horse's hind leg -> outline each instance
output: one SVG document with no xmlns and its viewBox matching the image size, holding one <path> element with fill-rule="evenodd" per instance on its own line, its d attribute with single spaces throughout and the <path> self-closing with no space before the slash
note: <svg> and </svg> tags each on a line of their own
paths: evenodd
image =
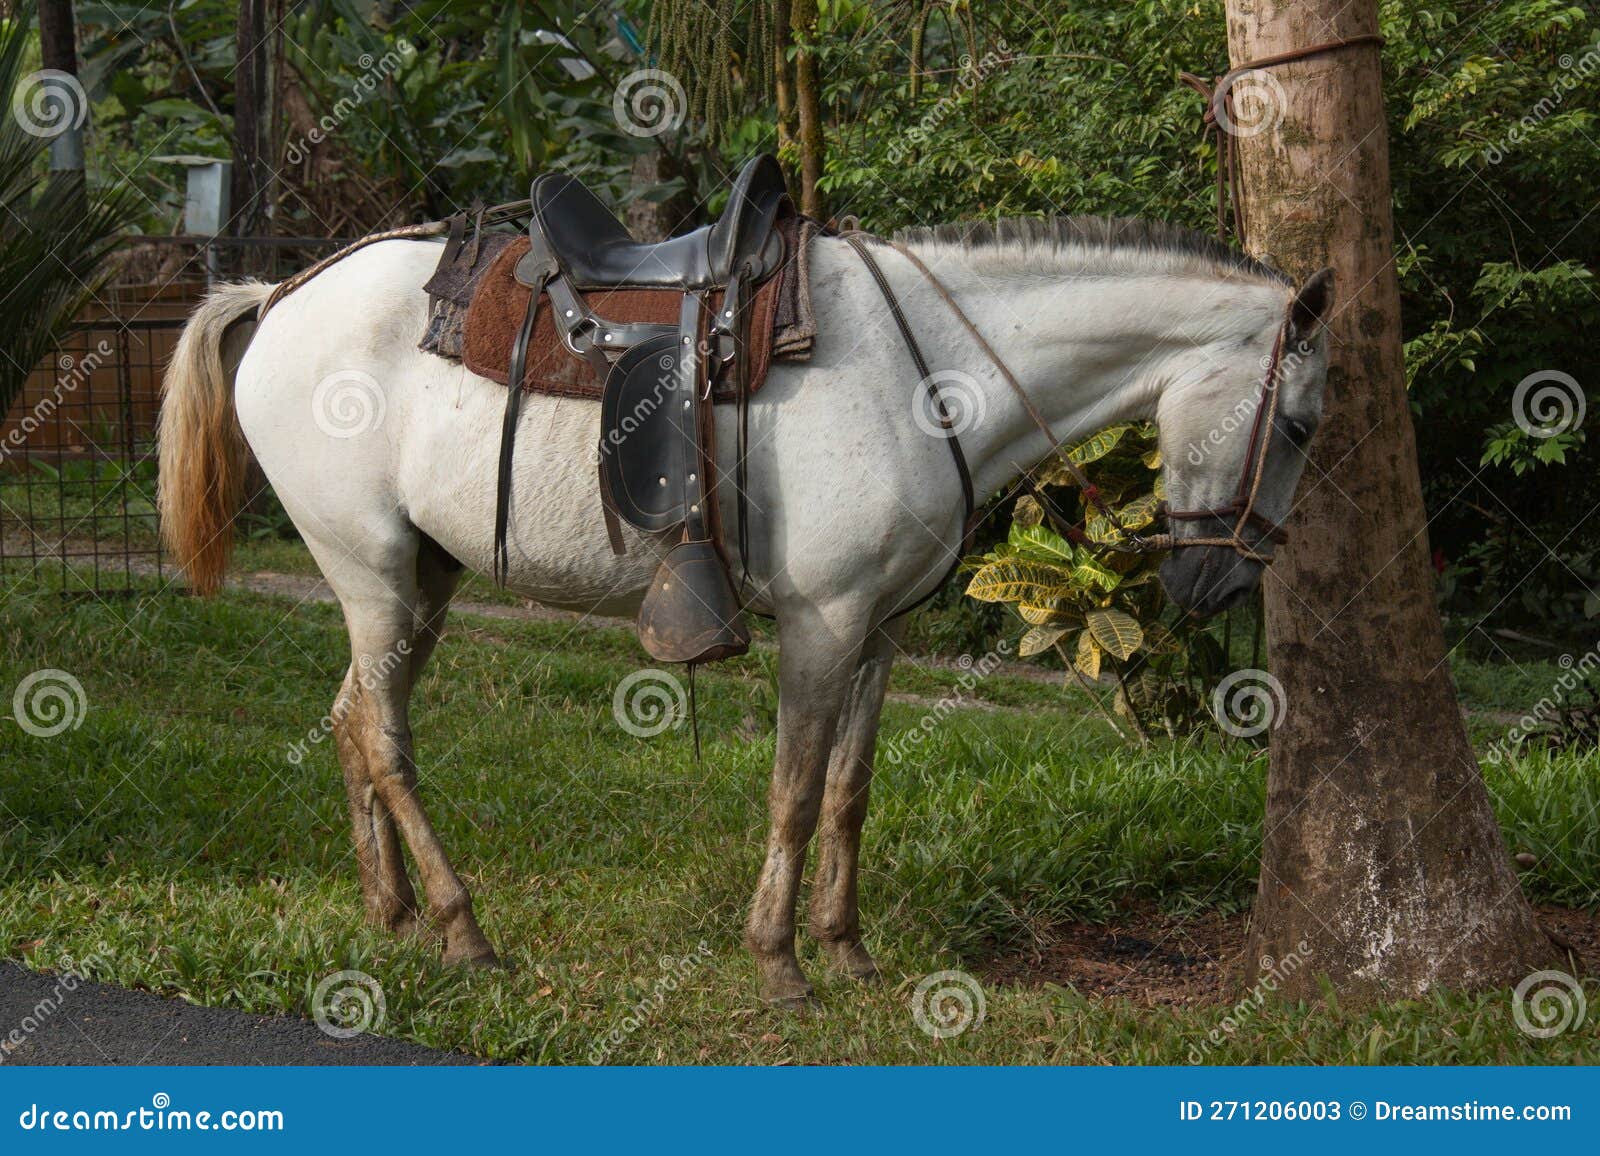
<svg viewBox="0 0 1600 1156">
<path fill-rule="evenodd" d="M 335 730 L 339 757 L 346 784 L 356 854 L 367 917 L 371 924 L 403 935 L 418 930 L 418 911 L 415 894 L 402 857 L 398 833 L 391 813 L 378 794 L 367 769 L 366 760 L 350 730 L 336 722 Z M 413 690 L 442 632 L 449 601 L 459 578 L 459 566 L 430 541 L 423 540 L 417 559 L 418 598 L 414 610 L 414 636 L 409 657 L 410 685 Z M 357 666 L 351 665 L 331 716 L 340 721 L 357 705 L 352 690 L 359 689 Z"/>
<path fill-rule="evenodd" d="M 356 665 L 349 667 L 332 712 L 337 749 L 346 787 L 356 857 L 367 918 L 371 925 L 403 935 L 414 933 L 418 928 L 416 897 L 401 854 L 397 831 L 387 807 L 378 796 L 369 774 L 365 756 L 345 721 L 359 709 Z"/>
<path fill-rule="evenodd" d="M 496 956 L 476 921 L 470 895 L 451 863 L 420 801 L 407 708 L 409 695 L 421 665 L 431 651 L 454 578 L 431 574 L 426 560 L 419 565 L 419 536 L 408 528 L 403 537 L 369 550 L 376 556 L 327 560 L 322 569 L 344 608 L 352 645 L 351 705 L 338 724 L 363 761 L 376 813 L 391 817 L 412 854 L 428 900 L 428 915 L 445 937 L 445 962 L 493 964 Z M 380 884 L 393 884 L 392 877 L 381 877 Z"/>
<path fill-rule="evenodd" d="M 876 739 L 891 667 L 904 631 L 904 618 L 882 627 L 867 640 L 854 673 L 828 764 L 818 843 L 818 858 L 812 886 L 809 929 L 836 968 L 861 980 L 876 978 L 877 966 L 863 945 L 858 906 L 858 877 L 861 834 L 867 811 Z"/>
</svg>

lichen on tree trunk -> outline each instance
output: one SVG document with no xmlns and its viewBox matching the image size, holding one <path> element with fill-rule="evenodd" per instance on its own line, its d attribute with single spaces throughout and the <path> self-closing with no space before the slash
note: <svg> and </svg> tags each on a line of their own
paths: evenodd
<svg viewBox="0 0 1600 1156">
<path fill-rule="evenodd" d="M 1292 538 L 1265 579 L 1271 668 L 1286 690 L 1287 709 L 1272 736 L 1261 875 L 1247 952 L 1245 982 L 1294 954 L 1299 963 L 1277 988 L 1282 995 L 1316 997 L 1318 977 L 1326 977 L 1346 1002 L 1417 996 L 1435 988 L 1474 989 L 1511 983 L 1557 956 L 1520 889 L 1459 711 L 1434 598 L 1414 437 L 1405 389 L 1379 50 L 1365 44 L 1278 66 L 1255 85 L 1275 125 L 1238 139 L 1248 248 L 1302 278 L 1326 264 L 1337 269 L 1337 300 L 1330 326 L 1327 407 L 1289 525 Z M 1230 53 L 1236 63 L 1377 30 L 1376 0 L 1228 0 Z"/>
</svg>

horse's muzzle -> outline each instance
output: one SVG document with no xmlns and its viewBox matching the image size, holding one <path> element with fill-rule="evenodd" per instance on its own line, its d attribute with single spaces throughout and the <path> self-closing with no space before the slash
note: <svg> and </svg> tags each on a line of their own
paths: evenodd
<svg viewBox="0 0 1600 1156">
<path fill-rule="evenodd" d="M 1246 601 L 1258 584 L 1264 568 L 1263 562 L 1242 556 L 1227 545 L 1198 545 L 1191 548 L 1175 550 L 1162 562 L 1159 572 L 1162 583 L 1170 599 L 1181 608 L 1200 617 L 1207 617 L 1235 607 Z"/>
</svg>

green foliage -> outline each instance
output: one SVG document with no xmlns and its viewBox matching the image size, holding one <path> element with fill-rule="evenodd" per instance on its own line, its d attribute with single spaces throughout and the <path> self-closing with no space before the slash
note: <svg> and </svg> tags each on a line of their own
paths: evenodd
<svg viewBox="0 0 1600 1156">
<path fill-rule="evenodd" d="M 1586 516 L 1600 501 L 1600 473 L 1587 460 L 1581 431 L 1533 446 L 1506 429 L 1516 384 L 1538 370 L 1561 370 L 1587 385 L 1600 379 L 1600 359 L 1588 337 L 1600 324 L 1600 297 L 1592 278 L 1600 241 L 1600 167 L 1593 162 L 1600 91 L 1600 23 L 1592 8 L 1551 0 L 1384 2 L 1381 19 L 1406 354 L 1433 543 L 1456 574 L 1452 605 L 1520 619 L 1569 613 L 1580 557 L 1600 551 L 1600 525 Z M 975 54 L 962 30 L 935 20 L 928 34 L 928 75 L 915 84 L 906 71 L 904 22 L 852 41 L 853 64 L 836 69 L 830 90 L 835 123 L 825 182 L 835 204 L 878 230 L 966 217 L 1074 212 L 1135 214 L 1207 229 L 1213 220 L 1214 151 L 1200 136 L 1200 99 L 1176 82 L 1179 70 L 1216 75 L 1227 62 L 1222 5 L 1211 0 L 1106 0 L 1042 10 L 986 7 Z M 1559 560 L 1531 575 L 1525 559 L 1543 557 L 1550 547 Z"/>
<path fill-rule="evenodd" d="M 828 94 L 839 111 L 824 184 L 835 201 L 877 230 L 975 216 L 1076 212 L 1157 216 L 1203 226 L 1208 214 L 1203 192 L 1197 97 L 1175 83 L 1178 71 L 1214 68 L 1224 59 L 1222 3 L 1147 3 L 1103 2 L 1039 8 L 981 7 L 973 34 L 958 21 L 930 20 L 924 49 L 926 77 L 907 75 L 904 16 L 881 4 L 875 34 L 850 40 L 850 65 L 833 68 Z"/>
<path fill-rule="evenodd" d="M 1566 465 L 1568 451 L 1580 446 L 1586 438 L 1581 428 L 1555 433 L 1547 437 L 1530 437 L 1528 433 L 1513 423 L 1505 423 L 1490 429 L 1480 465 L 1504 466 L 1519 477 L 1540 465 Z"/>
<path fill-rule="evenodd" d="M 1054 651 L 1081 682 L 1094 685 L 1104 678 L 1115 683 L 1114 707 L 1142 738 L 1152 724 L 1171 734 L 1210 726 L 1214 721 L 1206 708 L 1211 687 L 1228 669 L 1222 647 L 1206 628 L 1185 616 L 1168 613 L 1158 579 L 1159 555 L 1109 552 L 1103 548 L 1152 525 L 1162 493 L 1155 430 L 1147 424 L 1124 423 L 1102 430 L 1067 448 L 1062 455 L 1085 472 L 1116 516 L 1115 524 L 1083 496 L 1068 468 L 1057 459 L 1035 470 L 1035 484 L 1043 503 L 1030 494 L 1019 498 L 1007 540 L 964 564 L 972 572 L 965 591 L 974 600 L 1009 605 L 1027 627 L 1017 649 L 1022 658 Z"/>
<path fill-rule="evenodd" d="M 104 0 L 76 2 L 82 81 L 94 104 L 87 162 L 91 172 L 131 188 L 139 211 L 138 223 L 146 232 L 169 233 L 181 218 L 185 192 L 183 171 L 161 158 L 182 155 L 228 158 L 231 154 L 231 94 L 237 5 L 223 0 L 186 0 L 171 7 Z"/>
<path fill-rule="evenodd" d="M 322 127 L 324 140 L 310 139 L 284 128 L 274 167 L 294 167 L 310 154 L 327 153 L 332 160 L 315 174 L 318 183 L 358 183 L 350 198 L 375 200 L 377 211 L 436 218 L 477 201 L 489 203 L 524 197 L 529 174 L 558 163 L 585 172 L 585 179 L 620 194 L 632 158 L 659 143 L 623 132 L 612 112 L 612 93 L 623 74 L 641 65 L 621 31 L 647 6 L 633 2 L 599 8 L 570 1 L 493 7 L 442 0 L 391 6 L 355 0 L 302 0 L 289 6 L 279 27 L 287 78 Z M 169 14 L 162 6 L 93 2 L 76 6 L 83 35 L 84 80 L 95 103 L 97 131 L 92 164 L 122 175 L 144 195 L 146 229 L 168 232 L 183 209 L 182 175 L 158 158 L 178 154 L 230 156 L 236 11 L 233 0 L 185 0 Z M 323 235 L 335 227 L 291 195 L 280 208 L 278 231 Z M 562 61 L 587 61 L 595 73 L 576 79 Z M 540 33 L 565 35 L 569 48 Z"/>
<path fill-rule="evenodd" d="M 107 260 L 129 212 L 124 192 L 88 189 L 79 175 L 46 172 L 49 139 L 26 131 L 21 117 L 10 114 L 12 109 L 38 95 L 32 74 L 33 6 L 21 3 L 0 21 L 0 144 L 0 285 L 4 285 L 4 309 L 0 309 L 0 416 L 8 412 L 31 370 L 49 354 L 73 319 L 103 285 L 108 273 Z"/>
</svg>

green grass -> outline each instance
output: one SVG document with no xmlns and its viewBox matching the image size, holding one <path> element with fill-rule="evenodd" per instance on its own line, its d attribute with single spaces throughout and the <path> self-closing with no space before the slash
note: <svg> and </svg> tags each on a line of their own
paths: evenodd
<svg viewBox="0 0 1600 1156">
<path fill-rule="evenodd" d="M 1156 1011 L 1063 990 L 989 987 L 983 1028 L 940 1042 L 915 1028 L 907 1003 L 916 980 L 941 968 L 981 971 L 985 959 L 1068 918 L 1108 918 L 1135 901 L 1175 911 L 1240 910 L 1253 894 L 1265 768 L 1259 754 L 1211 740 L 1128 749 L 1071 693 L 1026 679 L 992 676 L 966 696 L 1002 709 L 963 709 L 940 724 L 914 757 L 880 765 L 864 854 L 863 918 L 889 981 L 870 990 L 827 978 L 809 944 L 802 955 L 822 998 L 796 1016 L 762 1007 L 738 936 L 761 853 L 776 701 L 774 654 L 760 651 L 701 675 L 702 763 L 681 729 L 647 741 L 621 732 L 610 714 L 615 683 L 644 662 L 630 631 L 494 619 L 458 619 L 417 694 L 413 718 L 427 804 L 510 970 L 475 974 L 441 968 L 432 944 L 399 941 L 363 927 L 338 767 L 326 741 L 295 763 L 289 748 L 319 726 L 343 669 L 346 641 L 337 608 L 231 592 L 211 602 L 182 597 L 67 602 L 23 584 L 0 601 L 0 699 L 38 668 L 66 669 L 82 682 L 88 707 L 78 728 L 44 739 L 0 721 L 0 953 L 43 967 L 93 957 L 94 977 L 243 1010 L 306 1012 L 317 980 L 343 967 L 375 975 L 388 1001 L 384 1033 L 499 1060 L 579 1062 L 665 975 L 663 959 L 709 954 L 611 1055 L 613 1062 L 1184 1062 L 1222 1022 L 1227 1009 Z M 1505 992 L 1348 1012 L 1335 1005 L 1270 1007 L 1250 1016 L 1206 1057 L 1209 1062 L 1570 1062 L 1594 1056 L 1600 1021 L 1551 1040 L 1528 1040 L 1513 1027 Z M 1534 899 L 1593 904 L 1600 875 L 1600 756 L 1560 752 L 1487 769 L 1511 846 L 1538 856 L 1524 880 Z M 960 670 L 901 668 L 886 716 L 882 744 L 917 728 L 932 700 L 961 687 Z"/>
</svg>

